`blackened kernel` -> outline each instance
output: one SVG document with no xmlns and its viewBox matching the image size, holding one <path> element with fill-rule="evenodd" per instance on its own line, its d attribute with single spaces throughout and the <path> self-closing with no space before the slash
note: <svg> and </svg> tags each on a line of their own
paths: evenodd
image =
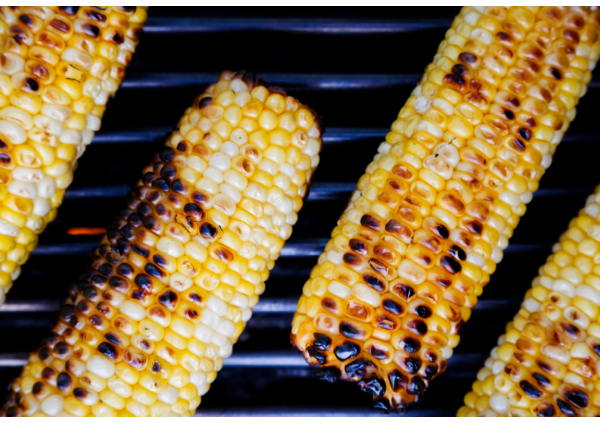
<svg viewBox="0 0 600 423">
<path fill-rule="evenodd" d="M 54 347 L 55 352 L 61 357 L 67 354 L 69 350 L 69 346 L 66 343 L 62 342 L 58 342 Z"/>
<path fill-rule="evenodd" d="M 526 146 L 524 142 L 520 139 L 518 138 L 514 138 L 511 142 L 511 144 L 516 150 L 520 152 L 524 152 L 526 150 Z"/>
<path fill-rule="evenodd" d="M 398 392 L 401 389 L 406 389 L 408 382 L 407 377 L 400 372 L 398 369 L 392 371 L 388 374 L 388 378 L 391 387 L 394 392 Z"/>
<path fill-rule="evenodd" d="M 551 71 L 551 75 L 557 80 L 563 79 L 562 78 L 561 72 L 557 69 L 553 67 L 550 71 Z"/>
<path fill-rule="evenodd" d="M 165 147 L 159 154 L 160 158 L 163 162 L 167 163 L 171 162 L 174 158 L 175 156 L 175 152 L 172 148 L 168 147 Z"/>
<path fill-rule="evenodd" d="M 106 262 L 98 267 L 98 272 L 106 276 L 110 276 L 112 272 L 112 266 Z"/>
<path fill-rule="evenodd" d="M 355 239 L 351 239 L 348 244 L 351 250 L 363 255 L 366 255 L 368 251 L 366 246 L 362 241 Z"/>
<path fill-rule="evenodd" d="M 386 385 L 384 381 L 378 378 L 371 378 L 360 382 L 359 385 L 360 389 L 365 392 L 376 397 L 384 395 L 386 390 Z"/>
<path fill-rule="evenodd" d="M 326 351 L 330 348 L 331 344 L 331 339 L 329 336 L 319 333 L 315 333 L 314 336 L 313 347 L 317 350 L 322 351 Z"/>
<path fill-rule="evenodd" d="M 372 275 L 366 274 L 364 275 L 363 276 L 363 280 L 370 286 L 377 291 L 381 292 L 385 291 L 386 286 L 385 285 L 382 281 Z"/>
<path fill-rule="evenodd" d="M 81 27 L 83 32 L 87 35 L 94 38 L 98 36 L 100 32 L 100 30 L 98 26 L 92 24 L 86 23 L 84 23 Z"/>
<path fill-rule="evenodd" d="M 183 152 L 185 152 L 187 149 L 187 145 L 185 141 L 180 141 L 177 145 L 176 147 L 178 151 Z"/>
<path fill-rule="evenodd" d="M 394 330 L 396 327 L 396 323 L 386 315 L 381 314 L 377 316 L 375 320 L 375 324 L 380 328 L 386 330 Z"/>
<path fill-rule="evenodd" d="M 356 377 L 360 379 L 364 378 L 366 374 L 366 368 L 369 366 L 373 366 L 373 363 L 371 361 L 361 358 L 345 365 L 344 370 L 347 376 L 351 378 Z"/>
<path fill-rule="evenodd" d="M 370 215 L 366 214 L 361 217 L 361 218 L 360 222 L 362 226 L 377 231 L 380 229 L 380 225 L 378 220 L 374 217 Z"/>
<path fill-rule="evenodd" d="M 334 349 L 334 353 L 340 361 L 344 361 L 355 357 L 360 351 L 360 347 L 354 343 L 349 341 L 345 341 L 344 343 L 338 346 Z"/>
<path fill-rule="evenodd" d="M 108 315 L 110 311 L 110 308 L 107 303 L 101 302 L 97 304 L 96 309 L 98 311 L 104 315 Z"/>
<path fill-rule="evenodd" d="M 151 183 L 155 178 L 155 174 L 152 172 L 145 172 L 142 177 L 142 181 L 147 185 Z M 140 197 L 142 196 L 138 195 L 136 196 Z"/>
<path fill-rule="evenodd" d="M 340 370 L 336 367 L 330 366 L 332 367 L 325 367 L 315 374 L 319 379 L 332 383 L 338 380 L 341 374 Z"/>
<path fill-rule="evenodd" d="M 170 180 L 174 178 L 177 174 L 177 169 L 175 166 L 171 165 L 166 165 L 161 169 L 160 174 L 162 178 L 168 179 Z"/>
<path fill-rule="evenodd" d="M 47 380 L 48 380 L 54 377 L 56 373 L 55 370 L 50 367 L 45 367 L 42 372 L 42 379 Z"/>
<path fill-rule="evenodd" d="M 449 248 L 449 252 L 451 256 L 458 260 L 462 261 L 466 260 L 467 257 L 465 251 L 457 245 L 453 245 Z"/>
<path fill-rule="evenodd" d="M 404 359 L 404 365 L 407 371 L 411 374 L 417 374 L 420 369 L 422 365 L 422 361 L 420 359 L 412 357 L 411 357 Z"/>
<path fill-rule="evenodd" d="M 388 414 L 391 409 L 390 403 L 388 399 L 386 398 L 375 398 L 373 402 L 373 408 L 383 410 L 385 414 Z"/>
<path fill-rule="evenodd" d="M 74 314 L 75 310 L 74 306 L 69 304 L 64 304 L 61 308 L 59 313 L 61 318 L 65 319 L 66 320 L 70 319 Z"/>
<path fill-rule="evenodd" d="M 415 291 L 414 290 L 411 286 L 404 284 L 399 284 L 394 286 L 394 290 L 402 299 L 407 300 L 414 296 L 415 295 Z"/>
<path fill-rule="evenodd" d="M 123 276 L 128 277 L 132 276 L 134 272 L 134 268 L 130 265 L 127 263 L 121 263 L 117 268 L 117 273 Z"/>
<path fill-rule="evenodd" d="M 58 389 L 63 392 L 68 390 L 71 386 L 72 384 L 72 380 L 68 373 L 64 372 L 61 372 L 57 377 L 56 384 Z"/>
<path fill-rule="evenodd" d="M 514 114 L 511 110 L 507 109 L 505 109 L 504 112 L 505 117 L 510 120 L 513 120 L 514 118 Z"/>
<path fill-rule="evenodd" d="M 155 254 L 153 257 L 153 259 L 154 263 L 160 267 L 165 268 L 169 267 L 168 266 L 168 262 L 163 256 L 159 254 Z"/>
<path fill-rule="evenodd" d="M 151 291 L 152 287 L 152 285 L 151 278 L 147 275 L 143 273 L 141 273 L 135 276 L 135 284 L 142 289 L 146 290 L 147 291 Z"/>
<path fill-rule="evenodd" d="M 101 316 L 95 314 L 91 316 L 90 315 L 89 320 L 92 325 L 93 326 L 98 327 L 102 325 L 102 320 Z"/>
<path fill-rule="evenodd" d="M 138 301 L 143 302 L 145 297 L 147 293 L 145 290 L 139 289 L 134 289 L 130 295 L 131 298 Z"/>
<path fill-rule="evenodd" d="M 167 180 L 160 178 L 159 179 L 155 179 L 152 183 L 152 186 L 165 192 L 168 192 L 169 190 L 169 183 Z"/>
<path fill-rule="evenodd" d="M 200 227 L 200 233 L 203 237 L 207 239 L 211 239 L 215 238 L 218 232 L 217 228 L 211 224 L 207 222 Z"/>
<path fill-rule="evenodd" d="M 121 346 L 121 344 L 119 340 L 115 335 L 111 333 L 108 333 L 104 336 L 106 340 L 113 344 L 118 345 L 116 346 Z"/>
<path fill-rule="evenodd" d="M 463 89 L 465 86 L 465 80 L 460 76 L 453 74 L 448 74 L 443 78 L 443 82 L 448 83 L 446 84 L 454 85 L 458 86 L 459 89 Z"/>
<path fill-rule="evenodd" d="M 600 344 L 595 344 L 593 347 L 594 352 L 599 356 L 600 356 Z"/>
<path fill-rule="evenodd" d="M 534 371 L 533 376 L 537 382 L 540 387 L 545 388 L 549 386 L 550 386 L 550 380 L 545 376 L 539 373 L 535 372 Z"/>
<path fill-rule="evenodd" d="M 198 104 L 198 108 L 200 109 L 213 103 L 213 98 L 211 97 L 205 97 L 201 99 Z"/>
<path fill-rule="evenodd" d="M 200 221 L 202 218 L 204 214 L 203 210 L 200 207 L 193 203 L 187 203 L 184 207 L 184 212 L 189 216 L 195 221 Z"/>
<path fill-rule="evenodd" d="M 571 417 L 575 417 L 576 415 L 575 411 L 565 402 L 560 399 L 557 399 L 557 404 L 561 412 L 567 416 Z"/>
<path fill-rule="evenodd" d="M 319 364 L 320 365 L 324 365 L 326 362 L 326 356 L 321 353 L 316 351 L 314 348 L 310 347 L 309 346 L 306 350 L 309 356 L 315 359 Z"/>
<path fill-rule="evenodd" d="M 43 383 L 38 381 L 38 382 L 35 383 L 32 388 L 32 393 L 36 395 L 40 393 L 42 390 L 44 386 Z"/>
<path fill-rule="evenodd" d="M 39 88 L 39 84 L 35 79 L 28 77 L 30 78 L 25 78 L 24 82 L 29 90 L 34 91 L 32 92 L 37 92 Z"/>
<path fill-rule="evenodd" d="M 107 357 L 112 360 L 116 360 L 117 353 L 116 348 L 111 344 L 106 342 L 102 342 L 97 348 L 99 352 Z"/>
<path fill-rule="evenodd" d="M 137 9 L 136 6 L 119 6 L 118 9 L 119 9 L 126 13 L 135 13 L 136 9 Z"/>
<path fill-rule="evenodd" d="M 86 390 L 83 388 L 78 387 L 73 390 L 73 393 L 76 398 L 81 401 L 83 401 L 87 398 L 88 394 L 87 390 Z"/>
<path fill-rule="evenodd" d="M 412 338 L 405 338 L 402 343 L 403 349 L 408 353 L 414 353 L 418 352 L 421 348 L 421 344 L 420 341 Z"/>
<path fill-rule="evenodd" d="M 420 335 L 424 335 L 428 332 L 428 328 L 425 322 L 418 320 L 414 320 L 408 324 L 408 328 L 412 330 L 416 333 Z"/>
<path fill-rule="evenodd" d="M 85 313 L 89 310 L 89 306 L 87 302 L 83 301 L 79 301 L 77 304 L 77 311 L 79 311 L 81 313 Z"/>
<path fill-rule="evenodd" d="M 124 42 L 124 38 L 122 34 L 116 31 L 112 39 L 116 44 L 121 44 Z"/>
<path fill-rule="evenodd" d="M 438 372 L 438 367 L 434 365 L 430 365 L 426 367 L 424 376 L 426 379 L 430 379 L 434 377 Z"/>
<path fill-rule="evenodd" d="M 185 186 L 184 185 L 180 179 L 176 179 L 171 183 L 172 190 L 178 193 L 183 194 L 186 192 Z"/>
<path fill-rule="evenodd" d="M 189 298 L 195 303 L 197 304 L 201 304 L 202 302 L 202 298 L 197 294 L 192 292 L 192 293 L 189 294 Z"/>
<path fill-rule="evenodd" d="M 94 287 L 90 287 L 86 289 L 83 292 L 84 297 L 91 301 L 94 301 L 98 296 L 98 292 L 96 288 Z"/>
<path fill-rule="evenodd" d="M 0 153 L 0 162 L 4 163 L 2 164 L 7 164 L 11 163 L 11 158 L 8 154 L 4 153 Z"/>
<path fill-rule="evenodd" d="M 86 11 L 86 15 L 92 20 L 102 22 L 106 21 L 106 16 L 103 14 L 95 11 L 87 10 Z"/>
<path fill-rule="evenodd" d="M 160 304 L 166 307 L 171 310 L 173 310 L 174 309 L 178 299 L 177 295 L 172 291 L 168 290 L 160 296 L 159 296 L 158 300 Z"/>
<path fill-rule="evenodd" d="M 360 337 L 361 335 L 361 331 L 354 327 L 351 323 L 344 321 L 342 321 L 339 326 L 339 330 L 342 335 L 348 338 L 352 339 L 356 339 Z"/>
<path fill-rule="evenodd" d="M 154 362 L 151 369 L 153 372 L 157 373 L 161 371 L 161 367 L 159 363 L 158 362 Z"/>
<path fill-rule="evenodd" d="M 383 308 L 389 312 L 393 314 L 398 315 L 402 313 L 403 309 L 402 305 L 388 298 L 383 300 L 382 303 Z"/>
<path fill-rule="evenodd" d="M 110 286 L 114 289 L 120 292 L 127 292 L 128 288 L 128 283 L 123 279 L 119 277 L 111 277 L 109 281 L 109 286 Z"/>
<path fill-rule="evenodd" d="M 565 391 L 564 396 L 570 403 L 578 408 L 584 408 L 588 406 L 588 397 L 586 393 L 582 391 L 575 389 Z"/>
<path fill-rule="evenodd" d="M 437 225 L 435 228 L 438 235 L 444 239 L 447 239 L 449 236 L 449 230 L 443 225 Z"/>
<path fill-rule="evenodd" d="M 417 376 L 413 378 L 413 379 L 408 386 L 407 391 L 409 394 L 414 395 L 418 395 L 424 392 L 426 388 L 426 383 L 419 377 Z"/>
<path fill-rule="evenodd" d="M 518 132 L 520 137 L 527 141 L 531 139 L 532 135 L 532 133 L 529 129 L 521 127 Z"/>
<path fill-rule="evenodd" d="M 457 274 L 457 273 L 461 272 L 462 268 L 462 266 L 457 261 L 452 258 L 448 256 L 443 256 L 440 260 L 440 266 L 453 275 Z"/>
<path fill-rule="evenodd" d="M 466 64 L 474 64 L 477 59 L 477 58 L 474 54 L 465 52 L 459 54 L 458 59 L 462 62 Z"/>
<path fill-rule="evenodd" d="M 556 413 L 556 412 L 553 405 L 549 403 L 543 403 L 541 404 L 540 404 L 534 408 L 534 412 L 535 412 L 537 417 L 553 417 Z"/>
<path fill-rule="evenodd" d="M 467 77 L 468 75 L 468 70 L 465 66 L 460 64 L 457 64 L 452 67 L 452 72 L 456 75 L 463 77 Z"/>
<path fill-rule="evenodd" d="M 144 202 L 143 202 L 138 205 L 137 210 L 141 216 L 145 217 L 150 215 L 152 213 L 152 209 L 150 205 Z"/>
<path fill-rule="evenodd" d="M 359 264 L 361 262 L 360 258 L 356 255 L 351 253 L 347 253 L 343 255 L 343 260 L 347 265 L 352 266 Z"/>
<path fill-rule="evenodd" d="M 165 277 L 165 274 L 155 265 L 151 263 L 147 263 L 144 268 L 145 272 L 151 276 L 155 277 L 160 279 L 161 278 Z"/>
<path fill-rule="evenodd" d="M 431 309 L 423 305 L 420 305 L 414 309 L 415 314 L 423 318 L 429 318 L 432 314 Z"/>
<path fill-rule="evenodd" d="M 41 361 L 45 361 L 50 355 L 50 352 L 48 348 L 46 347 L 42 347 L 38 352 L 38 357 Z"/>
<path fill-rule="evenodd" d="M 63 11 L 66 14 L 73 16 L 76 14 L 79 9 L 79 6 L 59 6 L 59 10 Z"/>
<path fill-rule="evenodd" d="M 0 149 L 6 149 L 8 147 L 6 143 L 4 141 L 0 140 Z"/>
<path fill-rule="evenodd" d="M 134 252 L 139 255 L 143 256 L 144 258 L 148 258 L 150 254 L 150 251 L 147 249 L 139 246 L 135 244 L 131 244 L 131 247 Z"/>
<path fill-rule="evenodd" d="M 527 381 L 526 380 L 522 380 L 519 384 L 519 385 L 526 395 L 532 398 L 536 399 L 542 397 L 543 393 Z"/>
</svg>

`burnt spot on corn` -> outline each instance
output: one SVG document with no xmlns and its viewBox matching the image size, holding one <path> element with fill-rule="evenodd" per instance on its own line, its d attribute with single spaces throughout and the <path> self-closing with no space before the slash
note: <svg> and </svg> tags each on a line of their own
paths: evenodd
<svg viewBox="0 0 600 423">
<path fill-rule="evenodd" d="M 170 310 L 174 310 L 177 304 L 178 300 L 177 294 L 175 294 L 172 290 L 168 290 L 158 297 L 158 301 L 160 304 L 164 306 Z"/>
<path fill-rule="evenodd" d="M 349 246 L 351 250 L 357 253 L 362 255 L 366 255 L 368 252 L 367 248 L 364 242 L 361 241 L 356 239 L 351 239 L 349 242 Z"/>
<path fill-rule="evenodd" d="M 422 361 L 420 359 L 412 357 L 408 357 L 410 358 L 406 358 L 401 362 L 404 369 L 404 370 L 411 374 L 415 374 L 418 373 L 422 365 Z"/>
<path fill-rule="evenodd" d="M 312 336 L 314 336 L 314 340 L 312 346 L 317 350 L 321 351 L 325 351 L 329 350 L 332 341 L 330 337 L 326 335 L 320 333 L 316 333 Z"/>
<path fill-rule="evenodd" d="M 376 277 L 369 274 L 365 274 L 364 276 L 363 274 L 363 280 L 370 286 L 374 289 L 379 292 L 384 292 L 386 288 L 386 286 L 381 280 Z"/>
<path fill-rule="evenodd" d="M 59 10 L 68 15 L 72 16 L 76 15 L 79 9 L 79 6 L 59 6 Z"/>
<path fill-rule="evenodd" d="M 427 324 L 424 322 L 420 320 L 412 320 L 407 324 L 407 328 L 415 333 L 419 335 L 424 335 L 427 333 L 428 329 Z"/>
<path fill-rule="evenodd" d="M 550 72 L 553 78 L 557 80 L 561 80 L 562 79 L 562 75 L 560 71 L 556 68 L 552 67 L 550 70 Z"/>
<path fill-rule="evenodd" d="M 398 284 L 393 286 L 393 292 L 401 298 L 407 301 L 416 294 L 415 293 L 414 289 L 410 286 L 405 284 Z"/>
<path fill-rule="evenodd" d="M 378 219 L 370 215 L 366 214 L 361 217 L 361 218 L 360 222 L 362 226 L 371 229 L 377 232 L 380 228 L 380 223 Z"/>
<path fill-rule="evenodd" d="M 339 326 L 339 330 L 342 335 L 347 338 L 354 339 L 362 339 L 364 334 L 363 330 L 357 327 L 350 322 L 342 321 Z"/>
<path fill-rule="evenodd" d="M 161 270 L 155 265 L 151 263 L 149 263 L 144 266 L 144 271 L 149 275 L 156 278 L 160 279 L 165 277 L 165 273 Z"/>
<path fill-rule="evenodd" d="M 519 385 L 525 394 L 531 398 L 537 399 L 542 397 L 543 396 L 543 392 L 534 387 L 532 384 L 525 380 L 522 380 L 519 384 Z"/>
<path fill-rule="evenodd" d="M 99 352 L 107 357 L 112 360 L 116 360 L 117 355 L 117 351 L 115 347 L 111 344 L 106 342 L 102 342 L 97 348 Z"/>
<path fill-rule="evenodd" d="M 210 240 L 214 239 L 217 235 L 218 233 L 218 229 L 213 225 L 207 222 L 200 227 L 200 234 L 205 238 L 209 240 Z"/>
<path fill-rule="evenodd" d="M 575 411 L 564 401 L 560 400 L 562 399 L 557 399 L 557 405 L 561 412 L 564 414 L 569 417 L 575 417 L 576 415 Z"/>
<path fill-rule="evenodd" d="M 462 266 L 456 260 L 451 257 L 447 256 L 443 256 L 440 260 L 440 266 L 443 268 L 448 272 L 453 275 L 457 274 L 457 273 L 461 272 L 462 268 Z"/>
<path fill-rule="evenodd" d="M 424 392 L 426 388 L 426 384 L 421 377 L 417 376 L 415 376 L 411 381 L 407 388 L 407 392 L 412 395 L 419 395 Z"/>
<path fill-rule="evenodd" d="M 99 33 L 100 35 L 100 30 L 98 26 L 94 25 L 95 24 L 84 23 L 81 27 L 82 30 L 84 34 L 89 36 L 93 38 L 98 37 Z"/>
<path fill-rule="evenodd" d="M 323 354 L 311 347 L 308 347 L 306 350 L 309 356 L 316 360 L 319 365 L 323 365 L 326 363 L 327 357 Z"/>
<path fill-rule="evenodd" d="M 328 367 L 323 368 L 315 374 L 315 376 L 322 380 L 332 383 L 336 381 L 340 378 L 341 374 L 340 370 L 336 367 L 332 366 Z"/>
<path fill-rule="evenodd" d="M 453 74 L 448 74 L 443 78 L 443 82 L 456 88 L 460 91 L 464 90 L 466 86 L 466 82 L 463 77 Z"/>
<path fill-rule="evenodd" d="M 397 323 L 383 314 L 379 314 L 375 319 L 375 322 L 376 326 L 382 329 L 387 330 L 395 330 L 397 325 L 395 324 Z"/>
<path fill-rule="evenodd" d="M 365 392 L 372 395 L 372 396 L 379 397 L 385 394 L 386 386 L 385 382 L 381 379 L 374 377 L 375 378 L 366 379 L 360 382 L 359 385 L 360 389 Z"/>
<path fill-rule="evenodd" d="M 4 164 L 10 164 L 11 162 L 11 158 L 8 154 L 4 153 L 0 153 L 0 162 L 2 162 Z"/>
<path fill-rule="evenodd" d="M 208 96 L 199 100 L 197 107 L 200 109 L 201 109 L 212 104 L 213 104 L 213 98 L 209 96 Z"/>
<path fill-rule="evenodd" d="M 347 253 L 343 255 L 343 259 L 344 263 L 351 267 L 356 266 L 357 266 L 361 263 L 361 259 L 357 256 L 351 253 Z"/>
<path fill-rule="evenodd" d="M 584 408 L 588 406 L 588 395 L 584 392 L 580 390 L 576 389 L 570 389 L 565 391 L 563 395 L 568 402 L 574 406 L 578 408 Z"/>
<path fill-rule="evenodd" d="M 70 320 L 72 316 L 73 317 L 75 313 L 75 309 L 73 305 L 69 304 L 64 304 L 61 308 L 59 312 L 60 317 L 65 320 Z"/>
<path fill-rule="evenodd" d="M 549 387 L 550 385 L 551 384 L 549 379 L 545 376 L 539 373 L 535 372 L 534 371 L 533 376 L 540 387 L 545 388 Z"/>
<path fill-rule="evenodd" d="M 143 247 L 141 247 L 135 244 L 131 244 L 131 247 L 134 252 L 139 255 L 145 258 L 148 258 L 150 254 L 150 251 L 147 249 Z"/>
<path fill-rule="evenodd" d="M 401 304 L 398 303 L 390 299 L 385 299 L 382 301 L 382 305 L 385 310 L 393 314 L 397 315 L 401 314 L 405 310 L 404 309 Z"/>
<path fill-rule="evenodd" d="M 436 376 L 439 370 L 437 366 L 433 365 L 429 365 L 425 368 L 424 377 L 427 379 L 431 379 L 435 376 Z"/>
<path fill-rule="evenodd" d="M 91 10 L 86 10 L 86 14 L 89 19 L 100 22 L 105 22 L 107 18 L 106 19 L 106 15 L 102 14 L 102 13 Z"/>
<path fill-rule="evenodd" d="M 161 367 L 159 363 L 158 362 L 154 362 L 151 368 L 151 371 L 155 373 L 157 373 L 161 371 Z"/>
<path fill-rule="evenodd" d="M 458 260 L 462 261 L 466 260 L 467 257 L 465 251 L 457 245 L 453 245 L 449 248 L 449 252 L 452 257 Z"/>
<path fill-rule="evenodd" d="M 462 52 L 464 53 L 459 54 L 458 59 L 463 63 L 470 65 L 476 62 L 477 58 L 474 54 L 466 52 Z"/>
<path fill-rule="evenodd" d="M 430 308 L 426 306 L 422 305 L 420 305 L 414 309 L 414 313 L 420 317 L 425 318 L 429 318 L 432 314 L 432 312 Z"/>
<path fill-rule="evenodd" d="M 104 336 L 106 340 L 115 345 L 120 346 L 121 346 L 121 342 L 120 341 L 115 335 L 111 333 L 108 333 Z"/>
<path fill-rule="evenodd" d="M 334 350 L 334 354 L 340 361 L 344 361 L 353 358 L 358 355 L 360 351 L 360 347 L 354 343 L 349 341 L 345 341 L 344 343 L 338 346 Z"/>
<path fill-rule="evenodd" d="M 345 365 L 344 370 L 347 376 L 351 378 L 355 378 L 362 379 L 366 376 L 368 368 L 374 367 L 372 362 L 363 358 L 358 359 Z"/>
<path fill-rule="evenodd" d="M 552 417 L 556 415 L 556 411 L 553 405 L 549 403 L 542 403 L 538 405 L 533 410 L 537 417 Z"/>
<path fill-rule="evenodd" d="M 388 374 L 388 381 L 389 379 L 391 389 L 395 392 L 406 389 L 408 385 L 408 378 L 398 370 L 395 369 Z"/>
<path fill-rule="evenodd" d="M 414 353 L 418 352 L 421 348 L 421 342 L 413 338 L 404 338 L 402 342 L 402 348 L 408 353 Z"/>
<path fill-rule="evenodd" d="M 56 384 L 57 388 L 62 392 L 66 392 L 67 391 L 71 388 L 72 384 L 72 380 L 68 373 L 64 372 L 61 372 L 57 377 Z"/>
</svg>

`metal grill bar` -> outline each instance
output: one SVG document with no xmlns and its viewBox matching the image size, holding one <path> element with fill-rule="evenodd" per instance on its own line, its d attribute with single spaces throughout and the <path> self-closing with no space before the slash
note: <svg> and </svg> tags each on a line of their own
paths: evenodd
<svg viewBox="0 0 600 423">
<path fill-rule="evenodd" d="M 94 144 L 133 143 L 153 143 L 160 139 L 164 139 L 166 135 L 170 134 L 173 128 L 165 127 L 150 127 L 148 128 L 141 128 L 132 130 L 106 131 L 97 134 L 93 140 Z M 323 142 L 327 145 L 343 143 L 350 141 L 355 141 L 370 140 L 376 138 L 383 140 L 389 131 L 389 128 L 349 128 L 327 127 L 323 137 Z M 567 133 L 562 142 L 591 142 L 600 139 L 600 134 L 595 133 L 573 134 Z"/>
<path fill-rule="evenodd" d="M 262 78 L 275 85 L 283 86 L 288 90 L 307 90 L 311 89 L 330 90 L 377 89 L 388 89 L 399 86 L 415 86 L 422 76 L 415 74 L 297 74 L 260 73 Z M 219 74 L 211 73 L 137 73 L 131 72 L 121 85 L 126 89 L 163 89 L 186 88 L 198 86 L 205 86 L 214 83 Z M 591 90 L 600 88 L 600 78 L 594 78 L 587 87 Z"/>
<path fill-rule="evenodd" d="M 0 305 L 0 314 L 15 313 L 43 313 L 54 312 L 58 310 L 60 306 L 60 300 L 54 300 L 41 299 L 33 300 L 26 300 L 22 301 L 9 299 L 6 303 Z M 267 298 L 260 301 L 253 310 L 253 314 L 295 314 L 298 298 Z M 504 309 L 515 306 L 520 302 L 512 299 L 484 299 L 479 301 L 476 310 L 491 310 Z"/>
<path fill-rule="evenodd" d="M 448 19 L 408 20 L 395 20 L 391 21 L 375 20 L 368 21 L 353 19 L 332 20 L 320 19 L 216 19 L 191 18 L 187 19 L 173 18 L 149 18 L 144 30 L 147 34 L 163 34 L 176 35 L 199 33 L 208 33 L 232 31 L 256 31 L 309 33 L 318 34 L 388 34 L 425 31 L 437 29 L 447 29 L 452 21 Z"/>
</svg>

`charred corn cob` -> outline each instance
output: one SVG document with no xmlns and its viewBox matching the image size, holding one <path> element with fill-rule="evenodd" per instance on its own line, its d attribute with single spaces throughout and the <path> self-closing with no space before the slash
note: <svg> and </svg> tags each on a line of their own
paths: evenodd
<svg viewBox="0 0 600 423">
<path fill-rule="evenodd" d="M 321 365 L 321 377 L 332 382 L 338 378 L 360 382 L 360 388 L 374 397 L 376 407 L 397 410 L 419 400 L 433 378 L 445 370 L 446 364 L 459 340 L 459 332 L 498 263 L 519 220 L 573 117 L 579 97 L 583 95 L 599 54 L 599 11 L 595 8 L 464 7 L 459 14 L 417 88 L 413 92 L 366 171 L 303 290 L 293 322 L 291 339 L 310 365 Z"/>
<path fill-rule="evenodd" d="M 513 321 L 508 324 L 506 330 L 478 375 L 472 391 L 465 396 L 465 406 L 459 410 L 459 416 L 600 416 L 600 384 L 598 374 L 600 362 L 600 277 L 600 190 L 599 186 L 576 218 L 571 221 L 568 229 L 553 247 L 553 253 L 541 268 Z"/>
<path fill-rule="evenodd" d="M 53 333 L 31 357 L 20 378 L 13 383 L 3 415 L 158 416 L 192 414 L 227 358 L 264 289 L 264 283 L 296 221 L 313 172 L 318 163 L 322 132 L 313 112 L 280 89 L 259 83 L 252 74 L 224 72 L 218 82 L 197 98 L 163 148 L 147 168 L 124 208 L 93 255 L 93 262 L 72 288 Z"/>
<path fill-rule="evenodd" d="M 38 236 L 55 217 L 65 191 L 71 182 L 77 161 L 99 128 L 108 99 L 115 94 L 134 51 L 146 16 L 146 7 L 0 7 L 0 305 L 20 272 L 20 268 L 37 244 Z"/>
</svg>

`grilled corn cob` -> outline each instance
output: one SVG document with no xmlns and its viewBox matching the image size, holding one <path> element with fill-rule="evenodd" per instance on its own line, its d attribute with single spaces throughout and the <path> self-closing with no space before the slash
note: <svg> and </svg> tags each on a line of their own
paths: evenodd
<svg viewBox="0 0 600 423">
<path fill-rule="evenodd" d="M 258 82 L 252 74 L 224 72 L 218 82 L 197 98 L 163 148 L 147 168 L 124 208 L 93 255 L 93 262 L 76 283 L 60 313 L 60 321 L 44 345 L 32 355 L 20 378 L 14 382 L 3 413 L 7 415 L 142 416 L 191 415 L 227 358 L 264 289 L 264 283 L 296 221 L 313 172 L 318 163 L 322 130 L 312 111 L 281 90 Z"/>
<path fill-rule="evenodd" d="M 600 185 L 589 198 L 577 217 L 572 220 L 567 231 L 560 237 L 545 265 L 541 267 L 514 320 L 508 324 L 506 330 L 478 375 L 472 391 L 465 396 L 465 406 L 459 410 L 459 416 L 473 415 L 494 416 L 600 416 L 600 387 L 598 375 L 600 356 L 600 326 L 598 321 L 600 302 L 600 266 Z"/>
<path fill-rule="evenodd" d="M 38 236 L 55 217 L 65 191 L 71 182 L 77 161 L 99 128 L 108 99 L 114 95 L 124 75 L 125 67 L 130 61 L 146 18 L 145 7 L 0 7 L 0 305 L 20 272 L 20 268 L 37 244 Z"/>
<path fill-rule="evenodd" d="M 459 330 L 470 317 L 471 310 L 496 267 L 519 220 L 573 117 L 579 97 L 583 95 L 599 54 L 599 11 L 595 8 L 464 7 L 459 14 L 417 88 L 413 92 L 366 171 L 303 290 L 293 322 L 291 340 L 311 365 L 321 365 L 321 377 L 332 382 L 338 378 L 360 382 L 360 388 L 374 397 L 376 408 L 399 410 L 420 399 L 431 379 L 445 370 L 447 361 L 459 341 Z"/>
</svg>

